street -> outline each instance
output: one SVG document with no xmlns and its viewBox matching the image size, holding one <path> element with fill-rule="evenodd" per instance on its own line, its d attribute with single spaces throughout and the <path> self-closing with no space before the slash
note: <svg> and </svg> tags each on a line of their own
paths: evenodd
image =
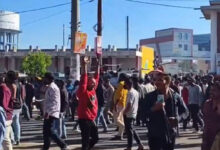
<svg viewBox="0 0 220 150">
<path fill-rule="evenodd" d="M 21 126 L 22 129 L 21 142 L 19 146 L 14 146 L 14 150 L 24 150 L 22 149 L 31 150 L 37 150 L 41 149 L 43 144 L 42 135 L 42 131 L 43 121 L 35 120 L 34 119 L 29 121 L 22 120 Z M 107 133 L 102 133 L 102 127 L 99 127 L 99 133 L 100 139 L 98 143 L 95 147 L 94 149 L 97 150 L 122 150 L 127 147 L 126 146 L 127 140 L 125 137 L 123 141 L 114 141 L 110 140 L 116 133 L 114 124 L 109 127 L 109 132 Z M 200 150 L 201 140 L 201 133 L 194 133 L 193 134 L 192 129 L 190 129 L 184 132 L 180 129 L 180 136 L 177 138 L 176 147 L 177 150 Z M 78 133 L 74 133 L 72 129 L 73 127 L 73 122 L 67 122 L 67 132 L 68 136 L 66 141 L 71 149 L 80 149 L 80 134 Z M 137 130 L 140 136 L 145 147 L 145 149 L 149 149 L 147 144 L 147 140 L 146 133 L 147 135 L 146 127 L 136 127 Z M 52 141 L 50 150 L 59 150 L 59 148 Z M 134 140 L 135 149 L 138 148 Z"/>
</svg>

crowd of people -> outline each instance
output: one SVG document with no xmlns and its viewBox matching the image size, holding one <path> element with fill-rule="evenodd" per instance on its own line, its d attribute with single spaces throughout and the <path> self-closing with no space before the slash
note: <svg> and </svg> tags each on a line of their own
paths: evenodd
<svg viewBox="0 0 220 150">
<path fill-rule="evenodd" d="M 82 150 L 91 150 L 99 140 L 99 135 L 98 128 L 103 128 L 102 132 L 108 134 L 110 124 L 115 124 L 117 133 L 111 140 L 123 140 L 126 136 L 127 140 L 127 145 L 126 150 L 132 150 L 134 139 L 138 146 L 138 150 L 142 150 L 146 147 L 136 131 L 134 125 L 147 129 L 148 143 L 150 150 L 174 150 L 176 137 L 180 134 L 179 131 L 180 126 L 184 131 L 193 128 L 193 132 L 199 132 L 203 133 L 201 150 L 220 150 L 220 77 L 211 75 L 201 76 L 192 74 L 172 76 L 161 70 L 155 70 L 145 75 L 144 80 L 136 75 L 121 74 L 112 72 L 108 73 L 100 72 L 100 66 L 98 58 L 97 61 L 95 74 L 89 73 L 88 68 L 89 60 L 86 56 L 82 61 L 82 68 L 80 81 L 63 80 L 54 78 L 53 73 L 46 73 L 43 78 L 38 77 L 32 78 L 19 79 L 16 72 L 10 71 L 0 76 L 0 149 L 7 150 L 12 150 L 14 145 L 19 145 L 21 137 L 21 114 L 28 121 L 34 117 L 33 110 L 39 109 L 35 112 L 39 113 L 37 119 L 43 120 L 43 150 L 48 150 L 52 139 L 62 150 L 69 149 L 65 140 L 67 136 L 65 121 L 68 119 L 74 122 L 73 131 L 81 133 L 81 138 Z"/>
</svg>

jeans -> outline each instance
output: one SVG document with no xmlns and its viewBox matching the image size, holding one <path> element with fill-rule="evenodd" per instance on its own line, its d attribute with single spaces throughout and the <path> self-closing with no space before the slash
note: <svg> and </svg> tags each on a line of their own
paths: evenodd
<svg viewBox="0 0 220 150">
<path fill-rule="evenodd" d="M 66 129 L 65 120 L 64 122 L 65 117 L 64 113 L 61 113 L 60 116 L 60 118 L 56 120 L 55 119 L 54 126 L 55 130 L 57 130 L 57 134 L 61 137 L 67 137 Z"/>
<path fill-rule="evenodd" d="M 19 121 L 21 109 L 15 109 L 13 112 L 13 116 L 12 127 L 14 135 L 14 139 L 15 143 L 16 141 L 20 142 L 21 131 L 20 124 L 20 119 Z"/>
<path fill-rule="evenodd" d="M 98 114 L 96 120 L 96 124 L 99 125 L 99 121 L 101 120 L 101 123 L 105 131 L 106 130 L 107 130 L 108 127 L 107 126 L 106 121 L 104 117 L 104 107 L 99 107 L 98 110 Z"/>
<path fill-rule="evenodd" d="M 10 136 L 12 131 L 11 124 L 12 124 L 12 120 L 8 120 L 7 122 L 6 120 L 6 131 L 4 139 L 2 145 L 4 150 L 13 150 L 13 149 Z"/>
<path fill-rule="evenodd" d="M 25 119 L 30 120 L 30 114 L 29 109 L 26 103 L 24 103 L 22 107 L 22 111 L 24 115 L 24 118 L 27 118 Z"/>
<path fill-rule="evenodd" d="M 139 136 L 140 135 L 138 135 L 133 127 L 133 121 L 136 119 L 132 118 L 129 118 L 125 116 L 124 117 L 125 129 L 127 136 L 127 141 L 128 143 L 127 148 L 132 148 L 133 142 L 133 136 L 136 142 L 139 146 L 143 144 L 141 142 Z"/>
<path fill-rule="evenodd" d="M 94 121 L 91 120 L 79 119 L 79 124 L 81 132 L 82 142 L 81 140 L 82 144 L 82 149 L 80 150 L 89 150 L 94 147 L 94 146 L 98 141 L 99 139 L 98 134 L 98 130 L 96 125 Z"/>
<path fill-rule="evenodd" d="M 204 125 L 204 123 L 200 115 L 199 106 L 200 105 L 194 104 L 190 104 L 189 107 L 190 114 L 192 118 L 193 122 L 193 127 L 198 131 L 199 130 L 198 123 L 199 123 L 202 128 Z"/>
<path fill-rule="evenodd" d="M 30 116 L 31 119 L 32 117 L 32 102 L 28 102 L 28 104 L 26 101 L 26 104 L 28 108 Z"/>
<path fill-rule="evenodd" d="M 43 132 L 43 137 L 44 143 L 43 150 L 48 150 L 50 146 L 51 142 L 51 137 L 55 143 L 61 148 L 65 148 L 67 146 L 65 142 L 61 139 L 60 138 L 56 133 L 53 125 L 55 124 L 55 123 L 58 119 L 54 117 L 50 116 L 49 119 L 44 119 Z"/>
</svg>

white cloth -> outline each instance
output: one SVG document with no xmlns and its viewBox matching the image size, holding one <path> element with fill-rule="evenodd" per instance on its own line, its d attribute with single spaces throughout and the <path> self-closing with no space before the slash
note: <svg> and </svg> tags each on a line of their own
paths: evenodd
<svg viewBox="0 0 220 150">
<path fill-rule="evenodd" d="M 147 94 L 152 92 L 155 91 L 155 87 L 150 83 L 146 83 L 148 84 L 144 85 L 144 90 L 146 91 L 143 91 Z"/>
<path fill-rule="evenodd" d="M 131 104 L 130 110 L 126 112 L 128 113 L 124 114 L 127 116 L 125 117 L 132 118 L 136 118 L 138 108 L 139 94 L 134 88 L 131 88 L 128 92 L 127 99 L 126 108 L 129 103 Z"/>
<path fill-rule="evenodd" d="M 56 118 L 59 118 L 60 112 L 61 103 L 60 100 L 60 91 L 57 85 L 53 82 L 48 86 L 46 93 L 45 93 L 44 110 L 45 113 L 48 113 L 48 115 Z"/>
</svg>

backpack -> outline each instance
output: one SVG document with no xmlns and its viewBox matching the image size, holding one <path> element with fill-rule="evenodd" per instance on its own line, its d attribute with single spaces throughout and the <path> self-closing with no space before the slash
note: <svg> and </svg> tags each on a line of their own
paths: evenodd
<svg viewBox="0 0 220 150">
<path fill-rule="evenodd" d="M 21 86 L 18 82 L 16 85 L 17 89 L 16 93 L 16 97 L 17 98 L 13 99 L 13 109 L 21 109 L 22 107 L 22 102 L 23 104 L 21 96 L 22 91 Z"/>
</svg>

